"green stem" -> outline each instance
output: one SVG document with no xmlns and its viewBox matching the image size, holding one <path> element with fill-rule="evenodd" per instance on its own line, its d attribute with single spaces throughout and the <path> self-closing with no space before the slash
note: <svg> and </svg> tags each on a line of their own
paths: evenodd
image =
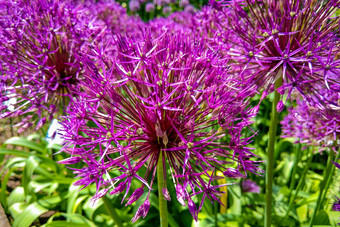
<svg viewBox="0 0 340 227">
<path fill-rule="evenodd" d="M 307 162 L 300 177 L 300 179 L 295 192 L 293 196 L 290 200 L 288 209 L 285 216 L 283 220 L 289 215 L 289 213 L 293 206 L 295 200 L 297 196 L 305 181 L 305 178 L 311 162 L 313 158 L 313 150 L 315 149 L 311 149 Z"/>
<path fill-rule="evenodd" d="M 104 203 L 104 205 L 107 210 L 107 211 L 113 220 L 115 224 L 119 227 L 123 227 L 123 225 L 117 213 L 116 214 L 116 209 L 112 206 L 111 201 L 105 196 L 103 196 L 102 199 Z"/>
<path fill-rule="evenodd" d="M 331 149 L 326 166 L 326 168 L 323 174 L 323 178 L 324 178 L 320 186 L 320 190 L 317 201 L 316 206 L 311 219 L 310 223 L 310 227 L 312 227 L 315 219 L 316 215 L 322 206 L 320 205 L 322 204 L 328 190 L 329 185 L 330 185 L 334 170 L 334 168 L 332 172 L 332 169 L 334 167 L 334 163 L 333 165 L 332 160 L 334 160 L 334 153 L 333 149 Z"/>
<path fill-rule="evenodd" d="M 330 172 L 329 172 L 325 187 L 323 195 L 321 199 L 321 206 L 319 208 L 320 210 L 322 206 L 323 207 L 325 202 L 325 198 L 326 196 L 331 183 L 332 183 L 333 175 L 334 177 L 335 165 L 332 163 L 331 162 Z M 331 157 L 333 161 L 337 160 L 339 158 L 339 154 L 340 150 L 337 154 L 335 158 L 336 159 L 333 159 L 334 155 L 334 152 L 331 148 L 330 155 L 333 157 Z"/>
<path fill-rule="evenodd" d="M 278 116 L 277 105 L 280 99 L 280 95 L 276 90 L 275 93 L 274 100 L 272 104 L 271 120 L 269 130 L 269 135 L 268 150 L 267 154 L 268 160 L 267 159 L 266 178 L 266 194 L 265 217 L 265 227 L 271 227 L 271 223 L 272 201 L 272 197 L 273 175 L 273 169 L 275 160 L 274 157 L 275 145 L 277 129 L 278 120 Z M 281 86 L 282 84 L 282 79 L 281 77 L 276 81 L 275 85 L 275 89 Z"/>
<path fill-rule="evenodd" d="M 295 153 L 294 156 L 295 160 L 294 161 L 293 171 L 292 171 L 290 187 L 289 194 L 288 198 L 291 198 L 291 195 L 293 190 L 294 184 L 295 186 L 296 177 L 295 177 L 297 169 L 298 169 L 298 164 L 300 160 L 301 156 L 301 151 L 302 145 L 299 143 L 298 143 L 294 153 Z"/>
<path fill-rule="evenodd" d="M 163 160 L 162 155 L 163 157 L 163 152 L 161 149 L 159 156 L 157 167 L 157 174 L 158 186 L 159 204 L 160 219 L 161 227 L 167 227 L 168 225 L 168 220 L 167 213 L 168 215 L 167 208 L 167 201 L 164 197 L 162 190 L 164 186 L 164 177 L 163 164 Z"/>
</svg>

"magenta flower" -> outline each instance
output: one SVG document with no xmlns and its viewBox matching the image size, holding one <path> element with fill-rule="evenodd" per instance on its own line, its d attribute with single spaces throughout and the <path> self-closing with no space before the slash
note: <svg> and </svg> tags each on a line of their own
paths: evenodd
<svg viewBox="0 0 340 227">
<path fill-rule="evenodd" d="M 16 125 L 19 133 L 34 124 L 37 130 L 57 114 L 63 111 L 68 103 L 78 94 L 78 84 L 82 77 L 82 63 L 75 58 L 75 53 L 81 51 L 88 42 L 95 42 L 96 36 L 102 28 L 96 27 L 94 21 L 90 19 L 88 12 L 80 6 L 76 7 L 66 1 L 33 0 L 28 5 L 26 1 L 16 1 L 7 5 L 7 14 L 1 15 L 0 34 L 3 41 L 1 47 L 1 57 L 3 72 L 6 76 L 2 78 L 5 88 L 0 93 L 0 100 L 15 99 L 11 109 L 5 106 L 1 106 L 0 118 L 15 117 L 22 116 L 22 120 Z"/>
<path fill-rule="evenodd" d="M 283 78 L 283 84 L 278 90 L 281 94 L 285 94 L 289 97 L 293 90 L 299 91 L 305 100 L 309 101 L 317 99 L 322 105 L 328 102 L 319 94 L 318 89 L 320 88 L 338 91 L 340 87 L 339 54 L 339 16 L 334 15 L 335 11 L 340 7 L 340 1 L 332 0 L 325 2 L 321 1 L 259 0 L 247 0 L 242 2 L 232 2 L 231 19 L 223 21 L 218 21 L 221 34 L 233 32 L 237 38 L 230 39 L 225 49 L 233 59 L 233 69 L 236 74 L 240 74 L 242 81 L 260 89 L 264 88 L 268 91 L 278 78 Z M 277 109 L 282 109 L 284 102 Z M 245 8 L 249 9 L 249 13 L 245 12 Z M 229 49 L 230 43 L 234 45 Z"/>
<path fill-rule="evenodd" d="M 242 192 L 261 193 L 260 192 L 260 187 L 256 184 L 257 183 L 249 179 L 245 179 L 247 180 L 242 181 Z"/>
<path fill-rule="evenodd" d="M 337 151 L 336 145 L 337 147 L 340 143 L 340 108 L 338 107 L 340 98 L 340 93 L 320 89 L 319 94 L 331 103 L 325 107 L 321 107 L 318 105 L 312 103 L 310 105 L 299 99 L 295 102 L 298 104 L 294 107 L 289 108 L 289 112 L 282 122 L 283 137 L 292 137 L 298 139 L 300 143 L 305 143 L 309 145 L 313 145 L 325 147 L 331 147 Z"/>
<path fill-rule="evenodd" d="M 102 190 L 108 191 L 112 194 L 124 193 L 123 201 L 127 198 L 128 205 L 139 199 L 143 194 L 147 193 L 145 201 L 136 214 L 133 221 L 147 214 L 149 207 L 149 195 L 153 187 L 159 158 L 161 153 L 164 170 L 164 183 L 162 193 L 167 200 L 171 201 L 166 179 L 171 178 L 176 189 L 177 199 L 182 205 L 188 204 L 189 209 L 195 220 L 202 204 L 197 209 L 192 197 L 198 194 L 203 194 L 203 198 L 219 201 L 220 192 L 216 189 L 224 185 L 211 185 L 214 171 L 226 172 L 231 166 L 244 177 L 248 170 L 254 172 L 259 171 L 256 162 L 250 160 L 254 155 L 246 145 L 250 142 L 250 138 L 243 138 L 241 131 L 252 123 L 248 120 L 253 114 L 252 109 L 246 108 L 248 104 L 245 100 L 251 91 L 243 91 L 238 85 L 238 81 L 228 77 L 225 65 L 226 61 L 216 57 L 204 48 L 204 42 L 200 41 L 195 46 L 188 36 L 180 35 L 163 35 L 153 38 L 151 34 L 146 34 L 141 42 L 131 38 L 120 38 L 117 43 L 119 55 L 115 62 L 116 66 L 110 69 L 95 70 L 91 67 L 86 69 L 86 78 L 83 84 L 85 92 L 81 101 L 71 106 L 68 117 L 63 120 L 66 143 L 63 151 L 82 159 L 72 158 L 72 162 L 80 160 L 89 166 L 82 169 L 74 169 L 81 179 L 76 183 L 85 187 L 94 182 L 97 186 L 97 195 L 103 195 Z M 132 181 L 139 182 L 140 187 L 130 194 Z M 70 158 L 64 162 L 70 164 Z"/>
<path fill-rule="evenodd" d="M 151 13 L 149 12 L 153 12 L 155 9 L 155 5 L 151 2 L 147 3 L 145 7 L 145 11 Z"/>
<path fill-rule="evenodd" d="M 138 0 L 130 0 L 129 3 L 129 8 L 131 12 L 135 12 L 139 10 L 140 8 L 140 4 Z"/>
</svg>

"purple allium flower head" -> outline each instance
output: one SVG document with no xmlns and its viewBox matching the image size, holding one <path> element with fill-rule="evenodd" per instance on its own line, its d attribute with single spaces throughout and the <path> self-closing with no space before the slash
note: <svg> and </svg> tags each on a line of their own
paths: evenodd
<svg viewBox="0 0 340 227">
<path fill-rule="evenodd" d="M 180 0 L 179 2 L 179 6 L 184 8 L 185 7 L 190 4 L 189 0 Z"/>
<path fill-rule="evenodd" d="M 196 10 L 194 6 L 192 5 L 187 5 L 184 9 L 185 12 L 189 13 L 194 14 Z"/>
<path fill-rule="evenodd" d="M 319 89 L 319 94 L 329 100 L 329 104 L 325 107 L 321 107 L 315 103 L 306 103 L 297 97 L 296 103 L 296 107 L 292 107 L 288 109 L 289 112 L 282 122 L 283 137 L 292 137 L 298 139 L 300 143 L 305 143 L 311 145 L 332 147 L 336 150 L 338 149 L 333 146 L 339 146 L 340 142 L 340 109 L 339 107 L 340 93 L 330 91 L 326 89 Z"/>
<path fill-rule="evenodd" d="M 166 178 L 172 178 L 177 194 L 177 200 L 183 205 L 188 204 L 191 214 L 196 218 L 205 198 L 216 201 L 221 192 L 217 189 L 225 185 L 212 185 L 215 171 L 225 171 L 232 166 L 244 176 L 248 170 L 254 172 L 258 171 L 255 161 L 250 160 L 254 155 L 246 145 L 250 143 L 250 138 L 243 138 L 241 131 L 252 123 L 248 120 L 252 115 L 251 109 L 245 107 L 249 104 L 245 101 L 252 91 L 242 89 L 234 78 L 229 78 L 225 59 L 220 58 L 206 50 L 204 40 L 197 40 L 196 46 L 189 35 L 167 33 L 154 37 L 148 32 L 141 41 L 121 36 L 117 42 L 119 54 L 113 68 L 96 70 L 91 67 L 86 68 L 86 77 L 82 86 L 85 91 L 79 102 L 73 104 L 63 122 L 66 143 L 63 150 L 75 157 L 80 157 L 87 167 L 73 170 L 81 178 L 76 184 L 85 186 L 96 182 L 98 195 L 101 188 L 109 189 L 111 194 L 124 193 L 123 202 L 126 198 L 129 205 L 148 190 L 147 202 L 154 183 L 160 152 L 164 168 L 164 184 L 161 188 L 165 198 L 170 200 Z M 146 201 L 138 210 L 133 221 L 147 213 L 149 205 Z M 203 194 L 202 202 L 197 210 L 191 198 L 198 194 Z M 130 195 L 132 181 L 138 182 L 141 186 Z M 75 162 L 76 158 L 66 159 L 65 163 Z"/>
<path fill-rule="evenodd" d="M 261 193 L 260 192 L 260 187 L 256 184 L 257 183 L 249 179 L 245 179 L 247 180 L 242 181 L 242 192 Z"/>
<path fill-rule="evenodd" d="M 129 3 L 129 8 L 131 12 L 135 12 L 139 10 L 140 8 L 140 4 L 138 0 L 130 0 Z"/>
<path fill-rule="evenodd" d="M 59 114 L 78 92 L 78 84 L 82 77 L 82 63 L 75 58 L 75 53 L 82 50 L 88 41 L 94 41 L 98 32 L 102 28 L 95 28 L 91 19 L 85 10 L 81 6 L 75 7 L 66 1 L 33 0 L 28 4 L 23 0 L 13 2 L 6 8 L 7 14 L 1 16 L 0 29 L 0 36 L 2 40 L 6 40 L 1 47 L 1 57 L 4 76 L 2 83 L 6 84 L 5 89 L 0 91 L 0 99 L 12 98 L 17 100 L 12 104 L 13 110 L 2 110 L 0 118 L 23 116 L 22 121 L 17 124 L 19 133 L 36 123 L 36 129 L 42 127 L 46 121 L 51 120 L 55 114 Z"/>
<path fill-rule="evenodd" d="M 146 4 L 145 9 L 146 12 L 153 12 L 155 9 L 155 5 L 151 2 L 150 2 Z"/>
<path fill-rule="evenodd" d="M 236 37 L 228 41 L 233 44 L 233 48 L 225 48 L 234 60 L 233 69 L 244 82 L 256 87 L 268 90 L 278 78 L 283 78 L 283 84 L 280 90 L 281 94 L 285 94 L 289 97 L 293 89 L 300 92 L 305 101 L 316 99 L 323 105 L 328 102 L 318 92 L 319 87 L 339 92 L 340 87 L 339 30 L 339 16 L 334 15 L 340 4 L 339 0 L 321 1 L 315 1 L 311 0 L 303 1 L 277 0 L 246 0 L 242 3 L 232 2 L 231 19 L 226 18 L 225 22 L 217 21 L 220 25 L 218 33 L 230 33 L 230 27 Z M 244 10 L 249 9 L 249 13 Z"/>
<path fill-rule="evenodd" d="M 165 6 L 162 11 L 164 15 L 170 14 L 172 10 L 173 9 L 169 6 Z"/>
</svg>

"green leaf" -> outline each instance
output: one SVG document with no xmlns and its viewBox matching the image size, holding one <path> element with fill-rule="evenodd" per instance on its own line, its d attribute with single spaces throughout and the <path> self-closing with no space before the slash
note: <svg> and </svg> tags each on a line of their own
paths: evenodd
<svg viewBox="0 0 340 227">
<path fill-rule="evenodd" d="M 338 222 L 339 224 L 340 220 L 340 212 L 338 211 L 328 211 L 327 214 L 328 212 L 328 216 L 330 220 L 332 226 L 336 226 Z"/>
<path fill-rule="evenodd" d="M 330 225 L 330 222 L 327 212 L 323 210 L 321 210 L 321 212 L 320 210 L 315 218 L 313 225 Z"/>
<path fill-rule="evenodd" d="M 28 195 L 28 185 L 32 178 L 33 173 L 35 169 L 39 164 L 40 163 L 40 159 L 39 159 L 35 156 L 31 156 L 26 160 L 26 164 L 23 172 L 23 176 L 22 183 L 25 191 L 25 195 Z"/>
<path fill-rule="evenodd" d="M 9 180 L 10 176 L 12 173 L 14 169 L 10 169 L 6 174 L 1 182 L 1 192 L 0 196 L 1 204 L 4 206 L 5 210 L 8 206 L 7 205 L 7 184 Z"/>
<path fill-rule="evenodd" d="M 308 210 L 308 205 L 306 204 L 302 206 L 301 206 L 296 209 L 300 224 L 301 223 L 302 223 L 306 221 L 307 220 Z"/>
<path fill-rule="evenodd" d="M 91 221 L 79 214 L 71 214 L 61 213 L 61 216 L 63 216 L 68 220 L 70 220 L 70 222 L 78 223 L 80 224 L 84 224 L 82 225 L 86 224 L 86 226 L 96 227 L 96 225 Z"/>
<path fill-rule="evenodd" d="M 7 161 L 6 166 L 5 164 L 4 170 L 6 170 L 12 168 L 12 169 L 19 168 L 23 168 L 25 166 L 26 158 L 19 157 L 15 157 Z"/>
<path fill-rule="evenodd" d="M 53 143 L 49 143 L 47 147 L 51 149 L 60 150 L 62 147 L 62 145 L 57 144 Z"/>
<path fill-rule="evenodd" d="M 25 138 L 19 137 L 12 137 L 4 142 L 4 144 L 9 145 L 9 144 L 11 145 L 22 146 L 30 149 L 33 150 L 37 151 L 41 153 L 45 153 L 46 152 L 46 148 L 43 146 L 35 142 L 29 140 Z"/>
<path fill-rule="evenodd" d="M 22 151 L 12 150 L 8 149 L 0 148 L 0 154 L 14 155 L 17 156 L 29 157 L 31 154 L 27 152 Z"/>
<path fill-rule="evenodd" d="M 16 203 L 23 202 L 25 201 L 25 196 L 23 187 L 19 186 L 20 187 L 16 187 L 10 194 L 8 198 L 8 199 L 7 203 L 9 207 Z"/>
<path fill-rule="evenodd" d="M 8 209 L 9 212 L 14 219 L 20 215 L 26 208 L 28 205 L 27 203 L 23 202 L 19 202 L 17 203 L 16 203 L 10 206 Z"/>
<path fill-rule="evenodd" d="M 83 205 L 83 207 L 82 207 L 85 213 L 89 219 L 93 219 L 93 215 L 96 210 L 101 206 L 103 205 L 103 203 L 102 199 L 98 199 L 93 202 L 94 201 L 90 198 L 92 197 L 88 197 L 88 198 Z"/>
<path fill-rule="evenodd" d="M 79 223 L 63 221 L 52 221 L 54 222 L 47 223 L 41 226 L 44 227 L 84 227 L 88 226 L 90 227 L 91 225 L 84 223 Z"/>
<path fill-rule="evenodd" d="M 82 188 L 80 186 L 76 186 L 72 184 L 71 184 L 69 188 L 68 196 L 69 195 L 67 202 L 67 214 L 70 214 L 75 213 L 73 212 L 76 200 L 79 194 L 79 190 Z"/>
<path fill-rule="evenodd" d="M 72 213 L 76 213 L 77 209 L 83 200 L 84 200 L 90 195 L 84 195 L 82 196 L 77 198 L 74 204 L 73 208 Z"/>
<path fill-rule="evenodd" d="M 38 200 L 37 203 L 42 206 L 48 209 L 51 209 L 55 207 L 64 200 L 63 199 L 63 198 L 58 195 L 50 197 L 49 196 Z"/>
<path fill-rule="evenodd" d="M 41 215 L 47 212 L 48 210 L 40 205 L 36 202 L 35 202 L 26 207 L 22 212 L 22 213 L 15 218 L 13 223 L 13 227 L 28 227 Z"/>
</svg>

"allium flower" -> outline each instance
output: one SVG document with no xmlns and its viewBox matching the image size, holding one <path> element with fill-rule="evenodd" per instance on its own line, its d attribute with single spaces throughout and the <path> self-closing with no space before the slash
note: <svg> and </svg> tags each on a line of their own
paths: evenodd
<svg viewBox="0 0 340 227">
<path fill-rule="evenodd" d="M 339 16 L 333 15 L 340 5 L 339 0 L 319 1 L 308 0 L 304 1 L 278 0 L 245 0 L 244 3 L 232 2 L 231 20 L 224 22 L 217 21 L 221 29 L 219 33 L 230 33 L 230 28 L 238 38 L 229 40 L 233 45 L 232 49 L 226 48 L 234 60 L 233 69 L 236 73 L 241 75 L 243 81 L 259 88 L 269 89 L 279 78 L 283 78 L 283 85 L 279 88 L 278 92 L 289 96 L 294 89 L 300 92 L 305 100 L 317 99 L 323 105 L 328 102 L 318 92 L 319 87 L 335 91 L 340 89 L 339 30 Z"/>
<path fill-rule="evenodd" d="M 151 2 L 150 2 L 146 4 L 145 9 L 146 12 L 153 12 L 155 9 L 155 5 Z"/>
<path fill-rule="evenodd" d="M 172 10 L 173 9 L 169 6 L 165 6 L 162 11 L 164 15 L 170 14 Z"/>
<path fill-rule="evenodd" d="M 131 12 L 135 12 L 139 10 L 140 8 L 140 4 L 138 0 L 131 0 L 129 3 L 129 8 Z"/>
<path fill-rule="evenodd" d="M 327 99 L 331 104 L 324 107 L 322 109 L 316 105 L 310 105 L 300 99 L 296 100 L 296 107 L 292 107 L 288 109 L 288 114 L 281 123 L 283 132 L 283 137 L 292 137 L 298 139 L 300 143 L 305 143 L 309 145 L 326 146 L 331 147 L 336 150 L 337 150 L 335 146 L 339 146 L 340 142 L 340 109 L 339 107 L 340 93 L 320 89 L 318 93 Z"/>
<path fill-rule="evenodd" d="M 185 12 L 189 13 L 194 14 L 196 10 L 194 6 L 190 5 L 187 5 L 184 9 Z"/>
<path fill-rule="evenodd" d="M 6 88 L 0 91 L 0 100 L 4 101 L 15 98 L 16 102 L 12 111 L 6 110 L 6 106 L 2 106 L 0 118 L 24 116 L 23 120 L 16 125 L 19 133 L 32 125 L 37 121 L 36 129 L 40 128 L 47 121 L 52 119 L 54 115 L 62 111 L 78 92 L 78 85 L 82 72 L 82 63 L 75 58 L 74 54 L 82 49 L 85 43 L 94 41 L 101 28 L 95 27 L 87 12 L 81 6 L 76 7 L 65 1 L 33 0 L 27 5 L 27 1 L 21 0 L 7 5 L 6 14 L 1 16 L 0 27 L 0 36 L 2 40 L 1 53 L 2 71 L 6 75 L 2 80 Z"/>
<path fill-rule="evenodd" d="M 179 2 L 179 6 L 184 8 L 185 7 L 190 4 L 189 0 L 180 0 Z"/>
<path fill-rule="evenodd" d="M 148 33 L 143 40 L 137 41 L 132 38 L 120 38 L 117 42 L 120 54 L 116 60 L 116 67 L 108 70 L 95 70 L 91 67 L 86 69 L 86 78 L 83 85 L 85 92 L 82 102 L 75 103 L 70 107 L 69 116 L 63 122 L 66 143 L 63 150 L 71 155 L 75 162 L 84 162 L 88 167 L 73 170 L 81 178 L 76 184 L 86 186 L 94 182 L 97 186 L 97 198 L 109 191 L 113 194 L 124 193 L 123 201 L 127 198 L 127 205 L 136 201 L 147 191 L 146 199 L 135 215 L 133 221 L 147 214 L 149 207 L 149 194 L 153 187 L 159 158 L 161 154 L 164 170 L 164 183 L 162 192 L 165 198 L 170 200 L 166 178 L 172 178 L 179 202 L 183 205 L 187 202 L 190 212 L 196 220 L 205 198 L 215 201 L 221 193 L 219 189 L 222 185 L 212 185 L 215 171 L 227 172 L 231 167 L 244 178 L 246 171 L 259 172 L 256 161 L 250 159 L 255 156 L 247 146 L 251 139 L 242 137 L 242 130 L 251 123 L 252 110 L 246 108 L 247 104 L 245 100 L 250 91 L 244 91 L 238 87 L 237 81 L 227 76 L 226 61 L 215 57 L 205 49 L 204 41 L 198 41 L 195 47 L 189 36 L 165 34 L 154 38 Z M 203 195 L 198 209 L 191 198 L 198 193 Z M 130 195 L 132 181 L 139 182 L 140 186 Z"/>
<path fill-rule="evenodd" d="M 260 192 L 260 187 L 256 184 L 257 183 L 249 179 L 245 179 L 247 180 L 242 181 L 242 192 L 261 193 Z"/>
</svg>

